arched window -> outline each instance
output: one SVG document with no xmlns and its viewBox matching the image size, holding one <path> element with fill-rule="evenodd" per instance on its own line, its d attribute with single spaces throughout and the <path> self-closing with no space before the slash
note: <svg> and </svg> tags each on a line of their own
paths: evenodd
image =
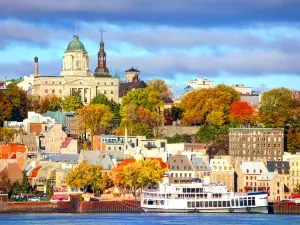
<svg viewBox="0 0 300 225">
<path fill-rule="evenodd" d="M 249 170 L 247 168 L 247 173 L 249 173 Z"/>
<path fill-rule="evenodd" d="M 177 169 L 179 169 L 179 166 L 177 166 Z"/>
</svg>

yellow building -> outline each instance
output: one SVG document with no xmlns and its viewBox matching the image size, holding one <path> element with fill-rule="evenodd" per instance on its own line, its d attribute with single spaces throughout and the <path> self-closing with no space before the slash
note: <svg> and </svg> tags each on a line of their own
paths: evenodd
<svg viewBox="0 0 300 225">
<path fill-rule="evenodd" d="M 300 183 L 300 154 L 299 157 L 292 158 L 289 160 L 290 166 L 290 180 L 291 192 L 296 186 L 296 185 Z"/>
</svg>

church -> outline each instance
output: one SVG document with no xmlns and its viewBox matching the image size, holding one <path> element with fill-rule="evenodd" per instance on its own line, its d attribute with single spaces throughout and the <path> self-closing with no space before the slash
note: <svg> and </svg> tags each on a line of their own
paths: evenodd
<svg viewBox="0 0 300 225">
<path fill-rule="evenodd" d="M 75 92 L 79 93 L 84 104 L 89 104 L 96 95 L 100 93 L 104 94 L 108 99 L 119 103 L 119 90 L 120 80 L 118 76 L 112 77 L 109 72 L 109 70 L 106 65 L 106 53 L 104 49 L 104 43 L 101 36 L 100 48 L 98 54 L 98 65 L 94 72 L 93 76 L 89 67 L 89 59 L 88 53 L 77 35 L 74 35 L 73 39 L 69 44 L 63 56 L 63 66 L 59 76 L 40 76 L 38 69 L 38 57 L 34 57 L 34 70 L 33 79 L 32 94 L 37 95 L 43 98 L 47 96 L 54 95 L 58 97 L 65 98 Z"/>
</svg>

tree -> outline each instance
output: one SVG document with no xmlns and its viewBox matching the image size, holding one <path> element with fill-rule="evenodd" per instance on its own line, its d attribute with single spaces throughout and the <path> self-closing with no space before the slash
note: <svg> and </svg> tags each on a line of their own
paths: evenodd
<svg viewBox="0 0 300 225">
<path fill-rule="evenodd" d="M 27 105 L 28 112 L 29 111 L 39 112 L 41 105 L 41 101 L 40 96 L 34 95 L 27 95 L 28 100 Z"/>
<path fill-rule="evenodd" d="M 82 129 L 86 129 L 90 131 L 92 138 L 97 131 L 98 131 L 100 125 L 104 130 L 106 130 L 112 118 L 112 113 L 109 107 L 102 104 L 91 104 L 86 106 L 85 106 L 77 110 L 77 114 L 79 115 L 80 127 Z"/>
<path fill-rule="evenodd" d="M 183 117 L 181 121 L 186 124 L 192 125 L 199 124 L 203 124 L 207 121 L 207 117 L 210 113 L 215 112 L 223 112 L 223 119 L 220 113 L 213 113 L 208 120 L 217 118 L 217 114 L 220 117 L 216 120 L 214 122 L 218 121 L 218 123 L 222 123 L 222 120 L 228 122 L 228 118 L 229 112 L 231 105 L 237 97 L 234 91 L 232 95 L 231 89 L 226 87 L 224 91 L 219 88 L 201 89 L 197 91 L 194 91 L 186 95 L 183 99 L 181 104 L 184 110 Z M 230 91 L 226 91 L 228 88 Z"/>
<path fill-rule="evenodd" d="M 114 184 L 122 189 L 129 189 L 134 196 L 136 196 L 136 193 L 139 188 L 146 188 L 153 184 L 160 182 L 162 180 L 163 174 L 166 170 L 161 164 L 158 160 L 146 159 L 147 160 L 133 161 L 128 161 L 123 164 L 121 164 L 117 167 L 113 169 L 114 173 Z"/>
<path fill-rule="evenodd" d="M 119 125 L 121 120 L 120 111 L 120 105 L 112 100 L 108 100 L 108 99 L 104 94 L 100 93 L 92 99 L 91 104 L 101 104 L 105 105 L 109 107 L 113 114 L 112 121 L 110 122 L 114 125 Z"/>
<path fill-rule="evenodd" d="M 80 97 L 79 97 L 75 95 L 71 95 L 69 96 L 68 96 L 64 99 L 63 104 L 63 108 L 65 112 L 75 111 L 83 106 L 82 102 L 81 101 Z"/>
<path fill-rule="evenodd" d="M 0 92 L 0 124 L 7 120 L 12 121 L 23 121 L 27 116 L 27 98 L 26 93 L 17 86 L 18 85 L 12 84 L 7 85 L 7 90 L 4 90 Z"/>
<path fill-rule="evenodd" d="M 14 195 L 19 195 L 21 192 L 21 187 L 18 181 L 17 181 L 12 185 L 11 194 Z"/>
<path fill-rule="evenodd" d="M 190 135 L 186 134 L 181 134 L 183 135 L 177 134 L 172 137 L 167 137 L 166 140 L 167 138 L 167 143 L 192 143 L 192 137 Z"/>
<path fill-rule="evenodd" d="M 71 188 L 80 188 L 84 190 L 85 193 L 88 189 L 90 187 L 94 193 L 95 191 L 102 190 L 107 186 L 108 182 L 108 177 L 104 176 L 103 178 L 101 174 L 102 166 L 98 165 L 94 165 L 88 164 L 85 161 L 77 166 L 67 175 L 66 182 Z"/>
<path fill-rule="evenodd" d="M 298 152 L 300 152 L 300 134 L 299 129 L 290 129 L 287 134 L 287 149 L 290 153 L 294 154 Z"/>
<path fill-rule="evenodd" d="M 239 124 L 245 124 L 250 123 L 253 117 L 254 113 L 254 108 L 246 102 L 233 102 L 233 103 L 230 109 L 230 118 L 231 120 L 236 122 Z"/>
<path fill-rule="evenodd" d="M 48 111 L 61 111 L 62 109 L 63 101 L 62 99 L 55 96 L 55 95 L 51 95 L 53 96 L 47 97 L 41 100 L 41 104 L 40 108 L 39 113 L 46 113 Z"/>
<path fill-rule="evenodd" d="M 218 89 L 222 90 L 224 92 L 230 93 L 232 97 L 232 100 L 233 102 L 240 101 L 240 93 L 233 88 L 229 86 L 227 86 L 223 84 L 219 84 L 215 87 Z"/>
<path fill-rule="evenodd" d="M 7 142 L 12 142 L 14 139 L 15 135 L 18 131 L 14 129 L 2 127 L 0 127 L 0 141 Z"/>
<path fill-rule="evenodd" d="M 206 122 L 207 122 L 214 126 L 220 126 L 225 122 L 224 119 L 224 114 L 223 112 L 213 111 L 212 112 L 208 114 L 206 118 Z"/>
<path fill-rule="evenodd" d="M 12 186 L 9 179 L 8 174 L 5 170 L 2 170 L 0 173 L 0 193 L 7 194 L 10 190 Z"/>
<path fill-rule="evenodd" d="M 293 98 L 293 92 L 288 89 L 284 88 L 276 88 L 264 93 L 261 100 L 261 105 L 260 109 L 261 113 L 261 119 L 265 126 L 270 127 L 283 127 L 288 124 L 292 125 L 299 123 L 299 114 L 300 102 Z"/>
<path fill-rule="evenodd" d="M 46 187 L 46 196 L 47 194 L 48 198 L 51 198 L 53 194 L 53 186 L 51 184 L 50 180 L 47 180 Z"/>
</svg>

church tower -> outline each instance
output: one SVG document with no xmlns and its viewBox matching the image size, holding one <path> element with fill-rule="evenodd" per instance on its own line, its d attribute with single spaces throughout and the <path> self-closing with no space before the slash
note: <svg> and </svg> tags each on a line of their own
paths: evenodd
<svg viewBox="0 0 300 225">
<path fill-rule="evenodd" d="M 96 69 L 95 68 L 94 76 L 97 77 L 112 77 L 109 75 L 109 71 L 106 65 L 106 53 L 104 49 L 104 43 L 101 35 L 100 49 L 98 53 L 98 65 Z"/>
</svg>

